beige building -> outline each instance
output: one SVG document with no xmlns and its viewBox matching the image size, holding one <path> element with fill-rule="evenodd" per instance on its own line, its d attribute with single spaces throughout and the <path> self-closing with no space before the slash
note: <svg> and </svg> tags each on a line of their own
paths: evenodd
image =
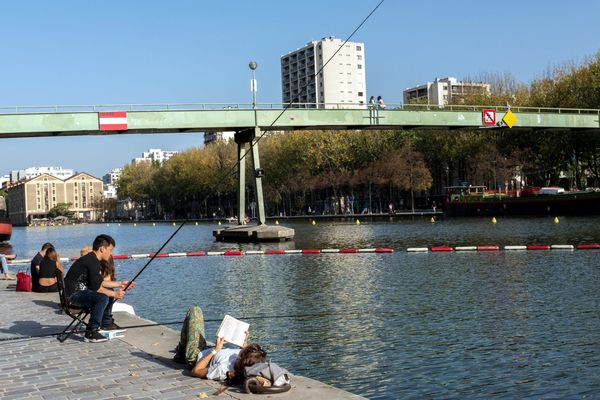
<svg viewBox="0 0 600 400">
<path fill-rule="evenodd" d="M 102 210 L 96 209 L 103 197 L 103 181 L 85 173 L 80 173 L 64 180 L 47 174 L 43 174 L 11 185 L 8 189 L 8 198 L 9 217 L 14 225 L 27 225 L 34 219 L 47 217 L 48 213 L 52 208 L 61 203 L 71 203 L 70 209 L 74 214 L 74 219 L 89 221 L 98 220 L 102 215 Z"/>
</svg>

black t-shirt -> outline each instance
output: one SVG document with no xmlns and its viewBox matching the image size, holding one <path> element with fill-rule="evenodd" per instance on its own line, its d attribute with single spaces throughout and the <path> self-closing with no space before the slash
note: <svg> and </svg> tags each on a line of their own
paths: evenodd
<svg viewBox="0 0 600 400">
<path fill-rule="evenodd" d="M 100 269 L 101 265 L 94 252 L 90 252 L 73 263 L 65 277 L 65 292 L 68 297 L 76 291 L 88 289 L 94 291 L 98 290 L 103 280 L 100 274 Z"/>
<path fill-rule="evenodd" d="M 32 290 L 37 293 L 39 282 L 38 284 L 39 276 L 38 278 L 38 273 L 35 267 L 40 265 L 40 264 L 43 259 L 43 258 L 39 252 L 34 256 L 34 257 L 31 262 L 31 266 L 30 271 L 31 269 L 32 285 Z"/>
<path fill-rule="evenodd" d="M 38 278 L 55 278 L 57 273 L 57 266 L 56 262 L 50 259 L 48 259 L 44 258 L 39 265 L 40 266 L 39 270 L 39 274 Z"/>
</svg>

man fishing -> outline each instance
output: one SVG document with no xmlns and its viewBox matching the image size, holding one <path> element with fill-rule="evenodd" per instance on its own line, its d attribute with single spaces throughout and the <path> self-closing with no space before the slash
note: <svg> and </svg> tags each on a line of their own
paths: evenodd
<svg viewBox="0 0 600 400">
<path fill-rule="evenodd" d="M 100 328 L 105 329 L 111 329 L 115 328 L 111 319 L 112 311 L 112 304 L 108 298 L 121 299 L 125 296 L 125 289 L 135 287 L 135 283 L 127 281 L 104 281 L 100 273 L 101 261 L 108 261 L 116 244 L 111 236 L 103 234 L 96 237 L 92 246 L 92 251 L 74 262 L 65 276 L 65 291 L 71 302 L 78 304 L 90 310 L 90 319 L 84 337 L 85 342 L 101 342 L 109 340 L 99 332 Z"/>
</svg>

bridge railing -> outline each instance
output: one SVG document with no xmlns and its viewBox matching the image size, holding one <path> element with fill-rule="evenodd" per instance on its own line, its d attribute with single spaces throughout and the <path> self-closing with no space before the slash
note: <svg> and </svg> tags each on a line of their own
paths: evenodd
<svg viewBox="0 0 600 400">
<path fill-rule="evenodd" d="M 191 111 L 214 110 L 251 110 L 253 106 L 251 103 L 157 103 L 155 104 L 118 104 L 96 105 L 58 105 L 36 106 L 6 106 L 0 107 L 0 114 L 27 114 L 50 113 L 77 113 L 111 111 Z M 494 109 L 500 112 L 506 111 L 508 106 L 458 105 L 445 105 L 441 106 L 424 104 L 389 104 L 384 111 L 481 111 L 485 109 Z M 600 115 L 600 109 L 547 108 L 543 107 L 520 107 L 514 106 L 509 108 L 514 112 L 523 113 L 548 113 L 571 114 L 595 114 Z M 338 110 L 343 109 L 354 110 L 371 108 L 365 104 L 351 103 L 295 103 L 289 108 L 296 109 Z M 281 110 L 286 107 L 287 103 L 257 103 L 256 108 L 262 110 L 268 109 Z M 380 112 L 384 109 L 376 107 Z"/>
</svg>

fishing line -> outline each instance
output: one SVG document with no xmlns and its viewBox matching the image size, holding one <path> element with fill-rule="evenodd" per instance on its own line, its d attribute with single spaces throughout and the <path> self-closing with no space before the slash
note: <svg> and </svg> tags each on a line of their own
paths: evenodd
<svg viewBox="0 0 600 400">
<path fill-rule="evenodd" d="M 261 315 L 244 317 L 240 317 L 241 320 L 281 319 L 293 319 L 337 316 L 346 318 L 350 316 L 359 317 L 363 311 L 361 310 L 356 310 L 343 313 L 323 313 L 301 314 L 273 315 Z M 56 336 L 63 334 L 63 332 L 56 333 L 52 333 L 5 338 L 0 338 L 0 342 L 12 342 L 22 340 L 29 340 L 38 339 Z M 163 322 L 125 326 L 118 329 L 137 329 L 151 327 L 183 324 L 185 321 L 169 321 L 167 322 Z M 222 318 L 220 319 L 204 319 L 204 322 L 221 322 Z M 82 333 L 80 332 L 72 332 L 75 333 Z"/>
<path fill-rule="evenodd" d="M 360 29 L 375 12 L 384 2 L 386 0 L 381 0 L 361 22 L 339 47 L 333 54 L 313 76 L 313 78 L 323 71 L 324 69 L 329 63 L 345 45 Z M 228 171 L 221 176 L 226 177 L 231 174 L 235 173 L 235 169 L 239 167 L 240 163 L 250 152 L 253 148 L 265 135 L 268 131 L 264 131 L 255 141 L 250 141 L 250 148 L 245 150 L 245 152 Z M 186 218 L 180 226 L 152 257 L 146 264 L 126 286 L 124 290 L 127 290 L 131 284 L 146 268 L 156 257 L 156 256 L 169 242 L 179 231 L 189 219 Z M 296 101 L 300 96 L 299 92 L 286 106 L 268 127 L 272 127 L 281 117 Z M 209 192 L 201 203 L 205 202 L 212 193 L 216 192 L 224 181 L 224 179 L 219 179 L 219 183 L 215 186 L 213 190 Z M 238 221 L 241 221 L 242 216 L 240 214 Z M 303 89 L 307 87 L 308 83 L 303 86 Z"/>
</svg>

